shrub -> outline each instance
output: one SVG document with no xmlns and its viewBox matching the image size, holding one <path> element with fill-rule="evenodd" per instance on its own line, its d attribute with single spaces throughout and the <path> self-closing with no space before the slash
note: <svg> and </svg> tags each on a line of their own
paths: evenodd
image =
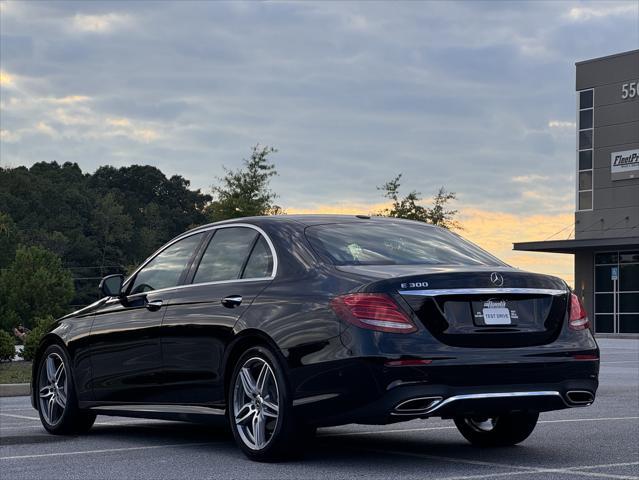
<svg viewBox="0 0 639 480">
<path fill-rule="evenodd" d="M 24 348 L 22 352 L 22 356 L 25 360 L 30 361 L 34 360 L 37 350 L 41 340 L 51 329 L 54 322 L 54 318 L 50 316 L 46 316 L 35 319 L 35 327 L 26 335 Z"/>
<path fill-rule="evenodd" d="M 12 335 L 7 332 L 3 330 L 0 330 L 0 360 L 12 360 L 15 354 L 15 343 Z"/>
</svg>

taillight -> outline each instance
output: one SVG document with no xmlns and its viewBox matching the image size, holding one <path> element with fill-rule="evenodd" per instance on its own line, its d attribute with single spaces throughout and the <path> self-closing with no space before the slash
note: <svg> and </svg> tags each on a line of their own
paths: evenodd
<svg viewBox="0 0 639 480">
<path fill-rule="evenodd" d="M 411 333 L 418 330 L 406 313 L 399 307 L 391 297 L 385 294 L 371 293 L 355 293 L 335 297 L 331 302 L 332 309 L 344 320 L 361 328 L 392 333 Z"/>
<path fill-rule="evenodd" d="M 569 327 L 573 330 L 583 330 L 589 328 L 589 321 L 586 310 L 585 310 L 581 301 L 578 296 L 571 292 L 570 297 L 570 308 Z"/>
</svg>

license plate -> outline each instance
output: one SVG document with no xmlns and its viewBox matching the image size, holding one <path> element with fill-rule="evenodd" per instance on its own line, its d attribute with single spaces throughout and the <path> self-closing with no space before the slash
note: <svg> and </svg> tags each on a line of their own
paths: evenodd
<svg viewBox="0 0 639 480">
<path fill-rule="evenodd" d="M 482 308 L 483 320 L 485 325 L 509 325 L 512 323 L 509 309 L 504 307 L 499 307 L 495 308 Z"/>
</svg>

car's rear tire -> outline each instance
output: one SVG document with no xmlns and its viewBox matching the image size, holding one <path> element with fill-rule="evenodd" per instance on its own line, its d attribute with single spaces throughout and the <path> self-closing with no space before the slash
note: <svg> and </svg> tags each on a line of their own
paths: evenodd
<svg viewBox="0 0 639 480">
<path fill-rule="evenodd" d="M 62 435 L 71 434 L 86 433 L 92 426 L 97 415 L 79 408 L 72 373 L 70 359 L 65 349 L 55 343 L 47 347 L 43 353 L 38 368 L 38 376 L 35 383 L 37 389 L 35 393 L 37 409 L 43 426 L 49 433 Z"/>
<path fill-rule="evenodd" d="M 237 361 L 232 374 L 227 399 L 229 422 L 236 442 L 245 455 L 252 460 L 268 462 L 281 460 L 299 455 L 303 447 L 295 422 L 292 410 L 292 399 L 284 369 L 276 355 L 268 348 L 261 346 L 249 348 Z"/>
<path fill-rule="evenodd" d="M 481 417 L 456 417 L 454 420 L 457 427 L 460 432 L 471 444 L 482 447 L 491 447 L 510 446 L 521 442 L 528 438 L 533 431 L 537 423 L 539 415 L 538 413 L 510 413 L 494 417 L 483 418 Z"/>
</svg>

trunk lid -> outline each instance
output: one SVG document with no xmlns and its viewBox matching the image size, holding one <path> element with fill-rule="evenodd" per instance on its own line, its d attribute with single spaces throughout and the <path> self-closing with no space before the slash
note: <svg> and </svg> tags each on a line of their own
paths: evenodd
<svg viewBox="0 0 639 480">
<path fill-rule="evenodd" d="M 560 332 L 568 311 L 569 291 L 563 280 L 551 276 L 525 272 L 505 267 L 446 267 L 400 266 L 347 266 L 338 268 L 343 271 L 367 277 L 369 281 L 360 291 L 390 293 L 411 310 L 432 335 L 447 345 L 463 347 L 516 347 L 540 345 L 550 343 L 556 339 Z"/>
</svg>

